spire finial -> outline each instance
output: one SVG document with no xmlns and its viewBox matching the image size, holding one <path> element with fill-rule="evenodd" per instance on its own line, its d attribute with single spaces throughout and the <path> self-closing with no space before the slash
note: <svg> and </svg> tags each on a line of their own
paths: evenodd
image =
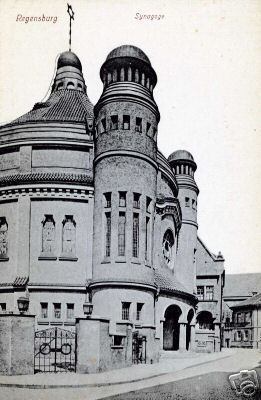
<svg viewBox="0 0 261 400">
<path fill-rule="evenodd" d="M 72 6 L 67 3 L 67 11 L 69 15 L 70 19 L 69 26 L 69 51 L 71 51 L 71 24 L 72 18 L 74 21 L 74 12 L 72 8 Z"/>
</svg>

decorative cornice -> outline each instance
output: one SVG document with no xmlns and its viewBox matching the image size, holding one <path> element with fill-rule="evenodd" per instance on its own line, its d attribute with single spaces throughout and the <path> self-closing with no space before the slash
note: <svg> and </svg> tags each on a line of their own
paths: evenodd
<svg viewBox="0 0 261 400">
<path fill-rule="evenodd" d="M 154 284 L 146 283 L 145 283 L 138 281 L 133 280 L 133 281 L 113 280 L 95 280 L 91 282 L 89 286 L 91 289 L 103 287 L 128 287 L 142 289 L 151 290 L 156 292 L 156 288 Z"/>
<path fill-rule="evenodd" d="M 85 174 L 61 173 L 47 172 L 45 173 L 33 173 L 17 174 L 7 175 L 0 177 L 0 187 L 13 185 L 20 184 L 34 183 L 34 184 L 55 182 L 56 183 L 76 184 L 85 185 L 93 185 L 93 180 L 92 176 Z"/>
<path fill-rule="evenodd" d="M 156 203 L 156 212 L 161 215 L 172 215 L 174 219 L 177 229 L 178 231 L 181 227 L 182 221 L 182 217 L 181 208 L 178 199 L 174 198 L 162 197 L 158 197 Z"/>
</svg>

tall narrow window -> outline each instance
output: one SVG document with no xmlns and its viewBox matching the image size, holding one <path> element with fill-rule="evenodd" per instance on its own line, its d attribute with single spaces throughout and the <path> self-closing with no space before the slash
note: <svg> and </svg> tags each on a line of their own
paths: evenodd
<svg viewBox="0 0 261 400">
<path fill-rule="evenodd" d="M 193 198 L 192 200 L 192 208 L 195 209 L 196 209 L 196 202 Z"/>
<path fill-rule="evenodd" d="M 66 215 L 64 221 L 63 219 L 62 238 L 62 251 L 63 255 L 70 256 L 75 256 L 76 250 L 76 223 L 72 215 Z"/>
<path fill-rule="evenodd" d="M 126 302 L 122 302 L 122 320 L 129 320 L 130 314 L 129 316 L 130 312 L 130 304 L 132 303 Z"/>
<path fill-rule="evenodd" d="M 197 296 L 198 300 L 204 300 L 204 286 L 197 286 Z"/>
<path fill-rule="evenodd" d="M 148 121 L 146 127 L 146 133 L 149 134 L 150 132 L 151 125 Z"/>
<path fill-rule="evenodd" d="M 132 255 L 134 257 L 138 257 L 139 255 L 139 214 L 134 213 L 133 216 L 133 238 Z"/>
<path fill-rule="evenodd" d="M 101 119 L 101 126 L 100 124 L 101 128 L 101 133 L 106 132 L 106 118 L 102 118 L 104 119 Z"/>
<path fill-rule="evenodd" d="M 53 315 L 55 319 L 61 319 L 61 303 L 53 303 Z"/>
<path fill-rule="evenodd" d="M 111 129 L 113 130 L 117 130 L 118 128 L 118 115 L 112 115 L 111 118 Z"/>
<path fill-rule="evenodd" d="M 119 192 L 119 207 L 126 207 L 126 192 Z"/>
<path fill-rule="evenodd" d="M 150 244 L 150 217 L 146 217 L 146 230 L 145 247 L 145 259 L 148 260 L 149 260 Z"/>
<path fill-rule="evenodd" d="M 53 256 L 55 252 L 55 222 L 52 215 L 45 215 L 45 219 L 42 222 L 42 254 L 43 252 L 45 256 Z"/>
<path fill-rule="evenodd" d="M 129 130 L 130 128 L 130 116 L 128 115 L 123 115 L 123 129 L 125 130 Z"/>
<path fill-rule="evenodd" d="M 108 192 L 104 194 L 105 202 L 105 207 L 110 208 L 111 208 L 111 192 Z"/>
<path fill-rule="evenodd" d="M 74 304 L 70 303 L 67 303 L 67 308 L 66 313 L 67 319 L 73 319 L 74 317 Z"/>
<path fill-rule="evenodd" d="M 6 303 L 0 303 L 0 312 L 5 312 L 6 310 Z"/>
<path fill-rule="evenodd" d="M 185 206 L 188 207 L 190 206 L 190 201 L 189 197 L 185 197 Z"/>
<path fill-rule="evenodd" d="M 206 300 L 213 300 L 214 298 L 214 286 L 206 286 Z"/>
<path fill-rule="evenodd" d="M 48 317 L 48 303 L 46 302 L 42 302 L 44 303 L 40 303 L 41 309 L 41 318 L 43 319 L 47 319 Z"/>
<path fill-rule="evenodd" d="M 151 198 L 147 197 L 146 198 L 146 211 L 149 212 L 151 211 Z"/>
<path fill-rule="evenodd" d="M 5 217 L 0 217 L 0 261 L 2 257 L 2 259 L 6 259 L 8 256 L 8 225 Z"/>
<path fill-rule="evenodd" d="M 118 230 L 118 255 L 121 256 L 125 256 L 125 249 L 126 231 L 126 216 L 125 212 L 121 212 L 119 213 Z"/>
<path fill-rule="evenodd" d="M 142 132 L 142 118 L 137 117 L 136 120 L 136 125 L 135 130 L 138 132 Z"/>
<path fill-rule="evenodd" d="M 105 215 L 105 255 L 106 257 L 110 257 L 111 249 L 111 214 L 110 212 L 106 212 Z"/>
<path fill-rule="evenodd" d="M 133 196 L 133 207 L 136 208 L 140 208 L 140 194 L 138 193 L 134 193 Z"/>
<path fill-rule="evenodd" d="M 136 320 L 138 320 L 138 321 L 142 319 L 141 316 L 142 318 L 142 309 L 144 304 L 142 303 L 137 303 L 136 316 Z"/>
</svg>

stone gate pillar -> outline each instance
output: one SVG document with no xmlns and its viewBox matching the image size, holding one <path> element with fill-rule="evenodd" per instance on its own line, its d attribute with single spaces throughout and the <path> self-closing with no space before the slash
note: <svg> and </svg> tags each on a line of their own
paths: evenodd
<svg viewBox="0 0 261 400">
<path fill-rule="evenodd" d="M 35 315 L 22 314 L 5 313 L 0 315 L 0 374 L 5 375 L 19 375 L 34 374 L 34 344 L 35 322 Z"/>
</svg>

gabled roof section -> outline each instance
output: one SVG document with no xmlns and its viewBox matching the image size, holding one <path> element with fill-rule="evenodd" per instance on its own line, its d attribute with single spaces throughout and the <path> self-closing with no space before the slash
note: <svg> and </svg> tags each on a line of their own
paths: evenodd
<svg viewBox="0 0 261 400">
<path fill-rule="evenodd" d="M 253 306 L 253 307 L 257 306 L 261 306 L 261 292 L 246 300 L 240 302 L 230 307 L 233 308 L 249 307 Z"/>
<path fill-rule="evenodd" d="M 197 238 L 197 250 L 195 255 L 196 259 L 196 270 L 197 276 L 218 275 L 222 274 L 224 271 L 224 259 L 220 252 L 217 256 L 210 252 L 209 250 L 203 242 L 198 236 Z"/>
<path fill-rule="evenodd" d="M 261 293 L 261 273 L 244 273 L 240 274 L 226 274 L 226 281 L 224 289 L 224 297 L 248 297 L 253 295 L 253 292 Z"/>
<path fill-rule="evenodd" d="M 49 121 L 85 123 L 86 119 L 90 118 L 93 119 L 93 106 L 88 97 L 85 93 L 76 90 L 62 89 L 52 93 L 46 102 L 36 103 L 32 110 L 8 124 L 0 128 L 14 125 L 33 122 L 47 122 Z"/>
</svg>

